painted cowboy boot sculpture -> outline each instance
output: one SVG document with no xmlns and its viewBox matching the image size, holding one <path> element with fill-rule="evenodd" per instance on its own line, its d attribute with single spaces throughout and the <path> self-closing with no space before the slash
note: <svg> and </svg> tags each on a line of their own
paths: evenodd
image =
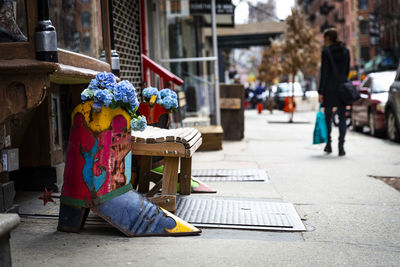
<svg viewBox="0 0 400 267">
<path fill-rule="evenodd" d="M 168 88 L 160 90 L 159 92 L 157 88 L 148 87 L 143 90 L 143 95 L 145 102 L 140 103 L 138 110 L 140 114 L 146 117 L 147 123 L 149 125 L 156 127 L 168 129 L 170 123 L 169 116 L 170 111 L 178 107 L 177 96 L 175 92 Z M 216 191 L 204 183 L 192 176 L 191 181 L 191 191 L 194 193 L 216 193 Z M 152 171 L 161 175 L 163 174 L 163 158 L 161 157 L 159 158 L 155 158 L 153 162 L 153 169 Z M 179 182 L 177 191 L 179 192 Z"/>
<path fill-rule="evenodd" d="M 144 128 L 146 124 L 144 118 L 134 118 L 124 108 L 112 106 L 120 101 L 119 91 L 136 98 L 136 94 L 132 85 L 124 81 L 117 84 L 114 88 L 108 89 L 107 85 L 91 86 L 82 93 L 82 100 L 89 100 L 94 97 L 94 101 L 87 101 L 77 106 L 72 113 L 72 125 L 71 125 L 62 192 L 60 200 L 60 212 L 58 230 L 70 232 L 78 232 L 83 226 L 90 210 L 96 214 L 128 236 L 155 235 L 188 235 L 197 234 L 201 231 L 170 213 L 160 208 L 132 189 L 130 182 L 131 176 L 131 148 L 130 144 L 131 128 L 136 129 Z M 102 73 L 95 78 L 101 83 L 108 79 L 112 80 L 110 74 Z M 119 104 L 123 107 L 130 106 L 134 110 L 138 106 L 137 99 L 125 105 Z M 117 86 L 128 87 L 123 90 Z"/>
</svg>

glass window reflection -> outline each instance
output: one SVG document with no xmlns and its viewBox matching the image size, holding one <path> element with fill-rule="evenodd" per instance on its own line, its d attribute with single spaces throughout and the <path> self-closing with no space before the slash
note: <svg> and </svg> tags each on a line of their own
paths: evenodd
<svg viewBox="0 0 400 267">
<path fill-rule="evenodd" d="M 25 0 L 0 0 L 0 42 L 23 42 L 27 41 L 27 39 L 26 9 Z"/>
<path fill-rule="evenodd" d="M 185 92 L 187 117 L 197 117 L 202 118 L 206 121 L 208 121 L 211 114 L 214 114 L 214 81 L 213 68 L 208 66 L 207 62 L 184 62 L 180 63 L 170 63 L 171 69 L 179 71 L 179 77 L 183 79 L 184 83 L 181 88 Z"/>
<path fill-rule="evenodd" d="M 95 58 L 99 58 L 103 49 L 103 38 L 101 18 L 101 1 L 91 0 L 50 0 L 50 18 L 57 31 L 58 47 L 64 49 L 74 52 L 82 53 Z"/>
<path fill-rule="evenodd" d="M 358 3 L 359 9 L 362 10 L 367 10 L 368 8 L 368 0 L 359 0 Z"/>
<path fill-rule="evenodd" d="M 200 12 L 193 9 L 192 2 L 188 0 L 153 0 L 152 3 L 157 6 L 156 11 L 152 14 L 156 22 L 154 27 L 159 29 L 153 32 L 158 36 L 153 38 L 153 40 L 160 40 L 158 45 L 150 42 L 150 53 L 154 58 L 167 59 L 203 58 L 212 56 L 212 46 L 211 39 L 207 39 L 203 31 L 207 24 L 205 16 L 210 16 L 210 12 Z M 215 80 L 212 61 L 200 61 L 192 61 L 173 62 L 164 61 L 162 65 L 179 77 L 183 79 L 184 83 L 181 89 L 185 92 L 187 104 L 187 117 L 198 117 L 200 120 L 209 121 L 210 115 L 214 114 L 214 84 Z M 152 55 L 153 52 L 159 56 Z"/>
</svg>

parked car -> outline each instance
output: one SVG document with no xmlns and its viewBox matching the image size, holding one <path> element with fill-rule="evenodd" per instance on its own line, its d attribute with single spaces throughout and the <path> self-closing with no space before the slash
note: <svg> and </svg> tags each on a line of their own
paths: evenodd
<svg viewBox="0 0 400 267">
<path fill-rule="evenodd" d="M 390 140 L 395 141 L 400 141 L 400 65 L 399 65 L 396 76 L 394 81 L 390 87 L 389 93 L 388 100 L 385 107 L 385 112 L 387 124 L 387 135 Z"/>
<path fill-rule="evenodd" d="M 275 97 L 274 95 L 275 101 L 275 108 L 281 110 L 283 110 L 284 106 L 284 101 L 286 97 L 288 97 L 292 96 L 292 91 L 293 83 L 282 82 L 284 83 L 280 83 L 276 86 Z M 294 94 L 296 105 L 298 110 L 302 99 L 314 99 L 317 104 L 318 94 L 318 92 L 314 90 L 310 91 L 304 91 L 299 82 L 295 82 L 294 85 Z"/>
<path fill-rule="evenodd" d="M 357 131 L 362 131 L 364 126 L 368 126 L 370 129 L 370 134 L 374 136 L 384 133 L 386 130 L 385 105 L 388 99 L 388 94 L 390 86 L 394 80 L 396 75 L 396 71 L 386 71 L 384 72 L 370 73 L 361 84 L 359 89 L 361 97 L 362 98 L 353 103 L 352 108 L 352 121 L 353 129 Z"/>
</svg>

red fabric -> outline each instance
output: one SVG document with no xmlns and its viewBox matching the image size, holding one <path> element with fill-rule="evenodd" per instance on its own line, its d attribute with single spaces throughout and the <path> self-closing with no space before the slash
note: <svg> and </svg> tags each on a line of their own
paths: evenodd
<svg viewBox="0 0 400 267">
<path fill-rule="evenodd" d="M 284 102 L 284 110 L 283 108 L 284 112 L 286 112 L 291 113 L 295 111 L 295 107 L 296 105 L 294 99 L 294 97 L 292 96 L 290 97 L 285 97 Z"/>
<path fill-rule="evenodd" d="M 158 122 L 159 118 L 162 114 L 168 113 L 168 110 L 166 109 L 162 106 L 156 103 L 154 105 L 150 105 L 150 103 L 140 103 L 138 110 L 140 114 L 145 116 L 148 124 L 153 124 Z"/>
<path fill-rule="evenodd" d="M 257 106 L 258 113 L 261 114 L 263 109 L 263 104 L 262 103 L 258 103 Z"/>
</svg>

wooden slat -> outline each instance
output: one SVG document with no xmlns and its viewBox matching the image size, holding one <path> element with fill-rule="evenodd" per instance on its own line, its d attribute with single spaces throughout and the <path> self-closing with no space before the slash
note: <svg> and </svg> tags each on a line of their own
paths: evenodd
<svg viewBox="0 0 400 267">
<path fill-rule="evenodd" d="M 172 131 L 170 134 L 169 132 L 167 136 L 166 137 L 166 141 L 169 142 L 175 142 L 176 137 Z"/>
<path fill-rule="evenodd" d="M 150 175 L 148 180 L 154 183 L 158 183 L 162 178 L 162 174 L 152 171 L 150 171 Z"/>
<path fill-rule="evenodd" d="M 186 149 L 186 153 L 185 157 L 188 158 L 188 157 L 192 157 L 193 153 L 201 146 L 202 142 L 202 138 L 200 137 L 199 141 L 194 144 L 190 149 Z"/>
<path fill-rule="evenodd" d="M 183 137 L 182 140 L 184 143 L 188 143 L 193 138 L 198 135 L 199 131 L 198 130 L 193 128 L 193 131 L 192 131 Z"/>
<path fill-rule="evenodd" d="M 171 212 L 174 212 L 176 209 L 176 195 L 161 195 L 163 196 L 158 196 L 149 198 L 150 201 L 159 206 Z"/>
<path fill-rule="evenodd" d="M 176 138 L 176 142 L 177 141 L 181 142 L 183 137 L 190 133 L 192 130 L 193 132 L 193 128 L 181 128 L 176 130 L 179 130 L 179 132 L 177 132 Z"/>
<path fill-rule="evenodd" d="M 192 163 L 192 159 L 191 157 L 189 158 L 181 158 L 181 169 L 179 177 L 180 187 L 180 195 L 190 195 L 191 191 L 191 177 Z"/>
<path fill-rule="evenodd" d="M 155 184 L 155 186 L 153 186 L 153 187 L 146 195 L 146 197 L 152 197 L 159 192 L 159 191 L 162 187 L 162 178 L 160 181 Z"/>
<path fill-rule="evenodd" d="M 157 143 L 161 143 L 166 142 L 166 137 L 164 136 L 159 137 L 155 138 L 155 142 Z"/>
<path fill-rule="evenodd" d="M 176 195 L 177 191 L 178 172 L 179 158 L 167 157 L 165 157 L 164 162 L 164 167 L 162 183 L 162 195 Z"/>
<path fill-rule="evenodd" d="M 152 137 L 157 135 L 157 131 L 158 133 L 160 128 L 148 126 L 145 131 L 141 132 L 137 131 L 132 131 L 131 141 L 139 143 L 148 143 L 146 142 L 154 143 L 155 141 L 154 137 L 153 139 Z M 149 140 L 146 139 L 150 138 L 149 139 Z"/>
<path fill-rule="evenodd" d="M 217 126 L 211 125 L 213 126 L 196 126 L 194 127 L 202 133 L 202 135 L 215 134 L 223 134 L 223 128 L 221 126 Z"/>
<path fill-rule="evenodd" d="M 165 142 L 166 129 L 159 128 L 157 127 L 152 127 L 158 130 L 153 130 L 153 131 L 150 136 L 150 137 L 154 143 L 160 143 Z"/>
<path fill-rule="evenodd" d="M 152 163 L 152 158 L 149 156 L 142 156 L 140 159 L 140 166 L 138 174 L 138 186 L 139 184 L 138 192 L 143 193 L 145 193 L 149 191 L 149 180 Z"/>
<path fill-rule="evenodd" d="M 146 138 L 145 138 L 138 136 L 137 136 L 135 140 L 136 143 L 146 143 Z"/>
<path fill-rule="evenodd" d="M 170 157 L 185 157 L 186 153 L 185 148 L 183 144 L 174 142 L 170 142 L 155 144 L 151 144 L 139 143 L 135 142 L 133 143 L 132 144 L 132 154 L 135 155 L 161 156 Z M 165 151 L 169 151 L 166 155 Z"/>
<path fill-rule="evenodd" d="M 144 132 L 134 131 L 132 131 L 131 136 L 131 141 L 134 142 L 141 143 L 145 143 L 146 141 L 146 129 Z"/>
<path fill-rule="evenodd" d="M 198 130 L 194 128 L 182 128 L 170 130 L 153 127 L 149 126 L 144 132 L 132 132 L 132 136 L 131 141 L 138 143 L 148 143 L 150 144 L 168 142 L 178 142 L 185 143 L 189 142 L 192 138 L 196 136 L 198 132 Z"/>
<path fill-rule="evenodd" d="M 184 144 L 186 149 L 189 149 L 190 148 L 199 141 L 200 138 L 201 140 L 201 133 L 197 131 L 197 133 L 189 142 L 185 143 Z"/>
</svg>

